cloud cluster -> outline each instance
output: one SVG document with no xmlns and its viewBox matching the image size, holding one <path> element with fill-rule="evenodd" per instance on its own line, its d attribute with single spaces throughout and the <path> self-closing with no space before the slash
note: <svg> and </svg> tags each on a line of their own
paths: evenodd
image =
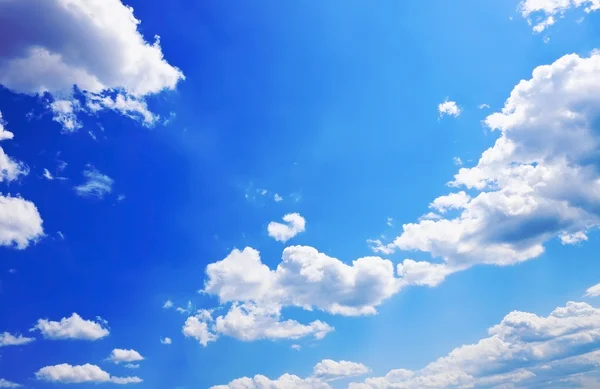
<svg viewBox="0 0 600 389">
<path fill-rule="evenodd" d="M 24 249 L 32 242 L 34 242 L 41 238 L 44 234 L 42 225 L 43 221 L 36 206 L 30 201 L 25 200 L 19 196 L 14 197 L 9 195 L 5 196 L 0 193 L 0 246 L 13 246 L 19 249 Z M 25 165 L 10 158 L 0 146 L 0 183 L 17 180 L 20 176 L 28 174 L 29 170 Z M 6 123 L 2 120 L 2 115 L 0 112 L 0 141 L 10 140 L 14 138 L 14 134 L 5 128 Z"/>
<path fill-rule="evenodd" d="M 485 124 L 500 135 L 494 145 L 484 152 L 475 167 L 461 167 L 449 186 L 456 188 L 465 188 L 470 192 L 457 191 L 433 200 L 431 207 L 441 213 L 403 226 L 403 232 L 393 243 L 383 247 L 426 252 L 444 261 L 447 273 L 464 269 L 477 264 L 509 265 L 535 258 L 544 252 L 544 243 L 556 237 L 564 244 L 575 244 L 586 240 L 588 231 L 598 226 L 600 219 L 600 174 L 596 150 L 600 144 L 600 137 L 595 125 L 600 114 L 600 54 L 593 53 L 585 59 L 577 55 L 566 55 L 550 65 L 540 66 L 535 69 L 531 79 L 521 81 L 513 90 L 502 111 L 489 115 L 485 120 Z"/>
<path fill-rule="evenodd" d="M 317 320 L 305 325 L 293 320 L 282 320 L 282 309 L 286 307 L 297 307 L 307 310 L 317 309 L 331 314 L 348 316 L 371 315 L 376 313 L 376 307 L 409 284 L 434 286 L 441 282 L 449 271 L 446 265 L 415 261 L 408 259 L 394 267 L 391 261 L 377 257 L 366 257 L 357 259 L 350 265 L 319 252 L 315 248 L 304 246 L 290 246 L 283 250 L 281 262 L 274 271 L 262 263 L 259 252 L 249 246 L 243 250 L 234 249 L 224 260 L 207 265 L 205 287 L 201 292 L 219 297 L 220 304 L 230 304 L 228 312 L 215 318 L 207 310 L 189 317 L 184 327 L 184 335 L 196 338 L 203 346 L 217 339 L 219 335 L 225 335 L 248 341 L 259 339 L 296 339 L 310 335 L 320 339 L 334 329 L 326 323 Z"/>
<path fill-rule="evenodd" d="M 39 330 L 44 338 L 54 340 L 66 339 L 97 340 L 109 335 L 109 330 L 102 325 L 106 323 L 100 323 L 90 320 L 85 320 L 75 312 L 70 317 L 61 319 L 60 321 L 52 321 L 45 319 L 39 319 L 37 323 L 31 331 Z"/>
<path fill-rule="evenodd" d="M 77 365 L 74 366 L 66 363 L 57 365 L 44 367 L 35 373 L 37 379 L 50 382 L 67 384 L 82 383 L 105 383 L 109 382 L 117 384 L 122 384 L 139 383 L 143 381 L 138 377 L 115 377 L 104 371 L 100 367 L 91 364 Z"/>
<path fill-rule="evenodd" d="M 140 22 L 133 14 L 133 9 L 125 5 L 119 0 L 50 0 L 41 2 L 34 0 L 0 1 L 0 84 L 17 93 L 36 94 L 49 93 L 56 99 L 49 107 L 55 114 L 55 120 L 62 124 L 64 130 L 73 131 L 81 126 L 77 118 L 77 113 L 86 109 L 89 114 L 102 109 L 109 109 L 131 116 L 139 117 L 145 124 L 151 124 L 157 119 L 147 109 L 144 97 L 165 90 L 173 90 L 184 77 L 183 73 L 164 59 L 158 35 L 152 44 L 147 42 L 138 30 Z M 84 92 L 86 103 L 83 107 L 72 97 L 73 86 Z"/>
<path fill-rule="evenodd" d="M 600 310 L 584 303 L 568 302 L 566 306 L 557 308 L 546 318 L 531 313 L 515 311 L 505 316 L 501 323 L 489 329 L 489 337 L 482 339 L 476 343 L 459 347 L 418 371 L 400 369 L 390 371 L 385 377 L 369 378 L 362 383 L 352 383 L 349 389 L 385 389 L 400 388 L 404 389 L 421 388 L 485 388 L 489 387 L 508 388 L 560 387 L 570 380 L 580 378 L 580 374 L 597 374 L 600 361 Z"/>
<path fill-rule="evenodd" d="M 368 374 L 371 370 L 363 364 L 347 361 L 335 361 L 327 359 L 315 365 L 313 369 L 313 375 L 304 379 L 294 375 L 289 374 L 285 374 L 277 379 L 272 380 L 262 375 L 257 375 L 252 378 L 245 377 L 233 380 L 229 384 L 225 385 L 214 386 L 210 389 L 261 389 L 265 388 L 280 389 L 332 389 L 328 382 L 329 381 Z"/>
<path fill-rule="evenodd" d="M 586 297 L 596 297 L 600 296 L 600 283 L 599 283 L 587 289 L 586 293 Z"/>
<path fill-rule="evenodd" d="M 583 8 L 587 14 L 600 9 L 600 0 L 522 0 L 519 6 L 519 10 L 522 16 L 527 19 L 528 23 L 532 26 L 534 32 L 539 33 L 545 30 L 556 23 L 556 18 L 561 16 L 567 11 L 572 8 Z"/>
</svg>

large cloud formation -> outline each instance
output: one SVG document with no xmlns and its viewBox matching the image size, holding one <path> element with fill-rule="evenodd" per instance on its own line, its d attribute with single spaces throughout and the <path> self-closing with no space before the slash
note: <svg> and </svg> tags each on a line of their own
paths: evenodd
<svg viewBox="0 0 600 389">
<path fill-rule="evenodd" d="M 450 187 L 467 189 L 471 195 L 462 191 L 443 196 L 433 201 L 430 206 L 441 213 L 435 218 L 428 217 L 403 226 L 403 233 L 385 248 L 422 251 L 441 259 L 449 272 L 461 270 L 477 264 L 510 265 L 537 257 L 544 252 L 544 243 L 557 236 L 563 244 L 575 244 L 587 240 L 587 233 L 600 224 L 600 173 L 598 169 L 600 138 L 597 125 L 600 112 L 600 55 L 594 51 L 587 59 L 574 54 L 565 56 L 550 65 L 540 66 L 535 69 L 531 79 L 521 81 L 513 90 L 502 111 L 488 116 L 484 122 L 491 130 L 498 131 L 500 136 L 492 147 L 485 151 L 475 166 L 461 168 L 450 183 Z"/>
<path fill-rule="evenodd" d="M 568 302 L 566 306 L 557 308 L 546 318 L 531 313 L 515 311 L 507 315 L 501 323 L 489 329 L 489 336 L 474 344 L 462 346 L 455 349 L 446 356 L 437 360 L 418 371 L 400 369 L 391 371 L 384 377 L 368 378 L 362 383 L 352 383 L 349 389 L 387 389 L 398 388 L 407 389 L 428 388 L 432 389 L 459 388 L 484 388 L 488 387 L 505 388 L 570 387 L 582 380 L 598 383 L 600 358 L 600 310 L 585 303 Z"/>
<path fill-rule="evenodd" d="M 41 2 L 36 0 L 0 0 L 0 84 L 15 92 L 33 95 L 48 92 L 57 99 L 49 108 L 55 113 L 55 119 L 60 122 L 65 130 L 72 131 L 80 126 L 76 118 L 77 111 L 85 109 L 70 97 L 74 86 L 85 92 L 88 112 L 95 112 L 101 109 L 109 109 L 140 118 L 145 124 L 152 124 L 156 117 L 148 112 L 144 96 L 174 89 L 179 80 L 184 79 L 183 73 L 165 60 L 157 36 L 153 44 L 147 43 L 138 30 L 139 20 L 135 18 L 132 8 L 124 5 L 120 0 L 50 0 Z"/>
<path fill-rule="evenodd" d="M 362 382 L 349 383 L 348 389 L 405 389 L 514 388 L 539 388 L 598 387 L 600 375 L 600 310 L 585 303 L 569 302 L 563 307 L 558 307 L 546 317 L 526 312 L 514 311 L 505 316 L 501 323 L 490 328 L 488 337 L 480 340 L 476 343 L 455 348 L 447 356 L 440 358 L 418 371 L 402 369 L 393 370 L 384 376 L 368 378 Z M 264 389 L 311 388 L 330 389 L 329 381 L 369 373 L 370 369 L 360 363 L 324 360 L 315 366 L 313 375 L 304 379 L 287 373 L 274 380 L 261 375 L 236 379 L 226 385 L 216 386 L 211 389 Z"/>
</svg>

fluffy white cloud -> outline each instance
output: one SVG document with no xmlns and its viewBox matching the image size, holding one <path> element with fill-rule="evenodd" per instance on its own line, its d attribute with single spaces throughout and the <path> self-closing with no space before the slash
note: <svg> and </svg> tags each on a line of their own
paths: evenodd
<svg viewBox="0 0 600 389">
<path fill-rule="evenodd" d="M 0 347 L 24 345 L 32 342 L 36 339 L 34 338 L 25 337 L 19 334 L 13 335 L 7 332 L 3 332 L 5 333 L 0 333 Z"/>
<path fill-rule="evenodd" d="M 172 344 L 172 339 L 168 337 L 164 337 L 166 338 L 160 340 L 161 344 L 169 345 Z"/>
<path fill-rule="evenodd" d="M 117 364 L 124 362 L 133 362 L 145 360 L 140 354 L 140 353 L 135 350 L 131 349 L 113 349 L 110 356 L 106 359 Z"/>
<path fill-rule="evenodd" d="M 118 384 L 141 383 L 142 379 L 135 377 L 114 377 L 97 366 L 89 364 L 75 366 L 67 364 L 61 364 L 57 365 L 44 367 L 35 373 L 37 379 L 51 382 L 62 383 L 103 383 L 110 382 Z"/>
<path fill-rule="evenodd" d="M 385 377 L 369 378 L 362 383 L 350 384 L 350 389 L 423 388 L 486 388 L 557 387 L 558 382 L 575 374 L 589 371 L 600 366 L 600 333 L 600 310 L 584 303 L 569 302 L 566 306 L 555 309 L 548 317 L 542 317 L 531 313 L 515 311 L 507 315 L 501 323 L 489 329 L 489 336 L 474 344 L 458 347 L 447 355 L 431 363 L 421 370 L 415 371 L 400 369 L 389 372 Z"/>
<path fill-rule="evenodd" d="M 271 380 L 263 375 L 257 375 L 252 378 L 245 377 L 234 380 L 226 385 L 213 386 L 211 389 L 292 389 L 331 389 L 331 386 L 327 383 L 310 377 L 305 379 L 303 379 L 297 376 L 288 374 L 285 374 L 275 380 Z"/>
<path fill-rule="evenodd" d="M 485 120 L 486 126 L 500 133 L 495 145 L 484 152 L 476 166 L 460 168 L 450 185 L 454 187 L 464 187 L 474 192 L 471 196 L 458 192 L 432 201 L 432 207 L 442 211 L 455 207 L 459 214 L 446 218 L 425 218 L 416 223 L 405 224 L 401 235 L 393 242 L 398 249 L 422 251 L 442 259 L 452 272 L 478 264 L 508 265 L 535 258 L 544 252 L 544 243 L 550 239 L 559 237 L 564 245 L 585 241 L 587 231 L 598 226 L 600 222 L 600 175 L 597 164 L 596 153 L 600 144 L 600 136 L 594 125 L 600 112 L 600 54 L 594 53 L 588 58 L 568 54 L 552 64 L 536 68 L 531 79 L 522 81 L 514 88 L 502 111 L 489 115 Z"/>
<path fill-rule="evenodd" d="M 20 197 L 2 196 L 0 193 L 0 246 L 8 246 L 13 245 L 20 249 L 26 248 L 30 242 L 35 242 L 44 235 L 42 225 L 43 221 L 36 207 L 32 202 L 25 200 Z M 19 176 L 28 174 L 29 170 L 24 164 L 15 161 L 5 154 L 4 150 L 0 146 L 0 182 L 16 180 Z M 0 113 L 0 141 L 13 139 L 14 135 L 4 127 L 6 123 L 3 121 L 1 111 Z"/>
<path fill-rule="evenodd" d="M 32 330 L 39 330 L 45 338 L 54 340 L 69 339 L 97 340 L 109 335 L 109 330 L 100 323 L 89 320 L 84 320 L 77 313 L 73 313 L 70 318 L 63 318 L 59 321 L 52 321 L 45 319 L 40 319 Z"/>
<path fill-rule="evenodd" d="M 600 0 L 522 0 L 519 6 L 519 10 L 523 16 L 533 28 L 534 32 L 539 33 L 545 30 L 556 23 L 556 18 L 561 16 L 567 11 L 572 8 L 578 8 L 582 7 L 587 14 L 600 9 Z"/>
<path fill-rule="evenodd" d="M 210 313 L 202 313 L 188 318 L 184 327 L 184 334 L 195 337 L 203 346 L 223 334 L 247 341 L 258 339 L 296 339 L 310 335 L 319 340 L 334 328 L 318 319 L 306 325 L 294 320 L 282 320 L 282 309 L 291 306 L 309 310 L 317 309 L 332 314 L 351 316 L 375 314 L 377 306 L 409 284 L 435 286 L 453 270 L 446 265 L 412 261 L 408 259 L 398 265 L 396 272 L 391 261 L 376 257 L 359 258 L 350 265 L 305 246 L 292 246 L 284 249 L 281 262 L 274 271 L 262 263 L 259 252 L 249 246 L 242 251 L 235 249 L 224 260 L 207 265 L 205 287 L 201 292 L 218 296 L 221 304 L 231 304 L 227 313 L 213 319 Z"/>
<path fill-rule="evenodd" d="M 138 30 L 139 20 L 135 18 L 132 8 L 124 5 L 120 0 L 48 0 L 40 4 L 37 0 L 0 1 L 0 24 L 11 34 L 2 34 L 0 41 L 0 84 L 17 93 L 36 94 L 47 92 L 58 98 L 50 106 L 56 120 L 62 124 L 64 130 L 72 131 L 81 126 L 76 115 L 84 107 L 72 105 L 77 101 L 70 98 L 74 85 L 84 92 L 86 99 L 92 105 L 88 107 L 92 112 L 102 108 L 116 110 L 126 115 L 140 117 L 146 124 L 155 122 L 156 117 L 147 110 L 143 97 L 148 95 L 174 89 L 179 80 L 184 79 L 183 73 L 164 59 L 158 36 L 152 44 L 146 42 Z M 116 98 L 108 97 L 116 93 Z"/>
<path fill-rule="evenodd" d="M 4 196 L 0 195 L 0 246 L 8 246 L 13 245 L 19 249 L 25 249 L 31 242 L 35 242 L 45 235 L 42 226 L 43 221 L 36 206 L 31 202 L 18 197 Z"/>
<path fill-rule="evenodd" d="M 596 297 L 600 296 L 600 283 L 599 283 L 587 289 L 586 293 L 586 297 Z"/>
<path fill-rule="evenodd" d="M 446 100 L 438 105 L 438 109 L 440 116 L 440 117 L 447 116 L 458 117 L 461 113 L 461 108 L 458 106 L 456 102 L 448 100 Z"/>
<path fill-rule="evenodd" d="M 15 161 L 8 156 L 4 151 L 2 147 L 0 147 L 0 182 L 7 181 L 9 182 L 17 179 L 19 176 L 28 174 L 29 170 L 23 163 Z M 14 134 L 5 128 L 6 122 L 2 119 L 2 114 L 0 111 L 0 141 L 9 140 L 14 139 Z"/>
<path fill-rule="evenodd" d="M 13 139 L 14 138 L 14 134 L 5 128 L 6 124 L 2 118 L 2 114 L 0 111 L 0 141 Z"/>
<path fill-rule="evenodd" d="M 325 359 L 314 366 L 313 371 L 314 371 L 313 376 L 324 381 L 331 381 L 343 378 L 358 376 L 366 374 L 371 371 L 368 367 L 361 363 L 346 361 L 336 361 L 329 359 Z"/>
<path fill-rule="evenodd" d="M 12 382 L 2 378 L 0 378 L 0 388 L 17 388 L 22 386 L 22 385 Z"/>
<path fill-rule="evenodd" d="M 106 175 L 101 173 L 91 166 L 82 173 L 86 179 L 86 183 L 73 187 L 78 195 L 86 197 L 90 197 L 103 198 L 107 194 L 111 193 L 114 180 Z"/>
<path fill-rule="evenodd" d="M 270 222 L 268 225 L 268 232 L 269 236 L 280 242 L 285 242 L 294 237 L 300 233 L 304 232 L 306 227 L 306 221 L 300 214 L 296 213 L 292 213 L 290 214 L 286 214 L 283 218 L 283 220 L 286 224 L 275 222 Z"/>
</svg>

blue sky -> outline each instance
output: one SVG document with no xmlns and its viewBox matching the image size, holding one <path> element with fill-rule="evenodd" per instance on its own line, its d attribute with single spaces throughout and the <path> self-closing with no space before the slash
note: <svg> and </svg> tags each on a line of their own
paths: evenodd
<svg viewBox="0 0 600 389">
<path fill-rule="evenodd" d="M 141 388 L 308 389 L 600 387 L 600 265 L 597 260 L 600 194 L 598 165 L 600 97 L 600 56 L 596 51 L 600 4 L 595 0 L 477 2 L 473 0 L 409 2 L 326 1 L 195 2 L 174 0 L 167 4 L 114 0 L 54 0 L 45 2 L 0 0 L 0 322 L 0 387 L 44 388 L 131 385 Z"/>
</svg>

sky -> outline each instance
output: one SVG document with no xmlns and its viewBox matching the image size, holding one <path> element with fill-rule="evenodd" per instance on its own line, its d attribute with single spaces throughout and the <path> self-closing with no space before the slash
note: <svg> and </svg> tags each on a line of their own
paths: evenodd
<svg viewBox="0 0 600 389">
<path fill-rule="evenodd" d="M 143 389 L 317 389 L 600 388 L 600 239 L 600 52 L 596 42 L 600 26 L 599 0 L 422 1 L 418 2 L 338 0 L 323 2 L 260 1 L 0 0 L 0 388 L 90 388 L 125 385 Z"/>
</svg>

